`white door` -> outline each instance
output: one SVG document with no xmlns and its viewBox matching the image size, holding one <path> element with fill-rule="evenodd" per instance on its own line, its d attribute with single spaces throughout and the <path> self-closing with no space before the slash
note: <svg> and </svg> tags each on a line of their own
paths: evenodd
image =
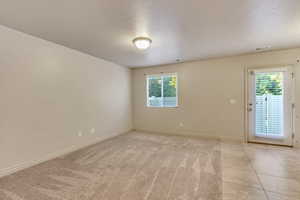
<svg viewBox="0 0 300 200">
<path fill-rule="evenodd" d="M 283 67 L 279 68 L 251 69 L 248 70 L 248 100 L 247 104 L 248 120 L 248 142 L 268 143 L 291 146 L 293 146 L 293 114 L 294 102 L 293 94 L 294 86 L 293 81 L 294 75 L 292 67 Z"/>
</svg>

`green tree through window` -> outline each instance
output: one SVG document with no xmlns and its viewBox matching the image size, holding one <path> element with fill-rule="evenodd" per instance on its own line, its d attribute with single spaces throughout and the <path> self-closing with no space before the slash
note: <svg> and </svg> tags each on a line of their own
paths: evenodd
<svg viewBox="0 0 300 200">
<path fill-rule="evenodd" d="M 177 80 L 176 77 L 165 77 L 163 78 L 164 82 L 164 97 L 176 97 L 176 84 Z"/>
<path fill-rule="evenodd" d="M 161 86 L 162 88 L 161 81 L 161 77 L 156 77 L 152 78 L 149 78 L 149 97 L 161 97 Z"/>
<path fill-rule="evenodd" d="M 256 95 L 261 96 L 267 94 L 278 95 L 282 95 L 282 86 L 283 74 L 280 72 L 273 72 L 271 73 L 257 73 L 256 76 Z"/>
</svg>

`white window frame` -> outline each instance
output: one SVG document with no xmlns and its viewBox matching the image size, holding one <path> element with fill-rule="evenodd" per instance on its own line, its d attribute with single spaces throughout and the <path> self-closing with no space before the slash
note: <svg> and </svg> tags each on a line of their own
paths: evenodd
<svg viewBox="0 0 300 200">
<path fill-rule="evenodd" d="M 174 108 L 178 107 L 178 74 L 176 73 L 162 73 L 160 74 L 154 74 L 146 75 L 146 106 L 152 108 Z M 175 76 L 176 78 L 176 104 L 173 106 L 167 106 L 163 105 L 163 101 L 161 101 L 161 105 L 159 106 L 151 106 L 149 102 L 149 78 L 152 77 L 160 77 L 162 81 L 161 90 L 161 97 L 163 97 L 163 77 L 165 77 L 166 76 Z"/>
</svg>

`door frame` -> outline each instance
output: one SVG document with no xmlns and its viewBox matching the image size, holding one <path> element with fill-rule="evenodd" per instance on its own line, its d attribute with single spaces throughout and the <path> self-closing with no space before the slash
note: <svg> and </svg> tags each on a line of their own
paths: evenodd
<svg viewBox="0 0 300 200">
<path fill-rule="evenodd" d="M 244 138 L 246 143 L 254 143 L 269 144 L 273 145 L 286 146 L 293 147 L 295 144 L 295 113 L 296 115 L 295 108 L 296 108 L 295 103 L 295 69 L 296 65 L 294 64 L 288 64 L 284 65 L 274 65 L 245 67 L 244 70 L 244 98 L 245 96 L 244 103 L 244 120 L 245 118 L 244 124 L 245 122 L 244 129 Z M 291 114 L 291 120 L 292 140 L 291 145 L 282 144 L 278 143 L 274 143 L 268 139 L 262 139 L 259 141 L 250 141 L 249 134 L 250 127 L 249 120 L 249 114 L 248 110 L 249 108 L 248 104 L 249 98 L 249 71 L 254 70 L 260 70 L 287 68 L 287 67 L 291 69 L 292 77 L 291 84 L 290 89 L 291 87 L 291 102 L 292 100 L 291 107 L 292 107 Z"/>
</svg>

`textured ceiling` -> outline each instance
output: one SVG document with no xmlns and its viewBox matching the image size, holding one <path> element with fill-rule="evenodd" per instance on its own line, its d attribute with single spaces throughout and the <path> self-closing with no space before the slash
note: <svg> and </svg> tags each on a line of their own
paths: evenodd
<svg viewBox="0 0 300 200">
<path fill-rule="evenodd" d="M 28 0 L 24 1 L 16 0 L 0 0 L 0 24 L 4 25 L 77 50 L 129 67 L 148 66 L 173 63 L 179 58 L 183 61 L 240 54 L 254 52 L 257 47 L 271 46 L 275 49 L 287 48 L 300 46 L 300 0 Z M 138 51 L 132 44 L 132 39 L 137 36 L 147 36 L 153 39 L 152 47 L 146 51 Z"/>
</svg>

